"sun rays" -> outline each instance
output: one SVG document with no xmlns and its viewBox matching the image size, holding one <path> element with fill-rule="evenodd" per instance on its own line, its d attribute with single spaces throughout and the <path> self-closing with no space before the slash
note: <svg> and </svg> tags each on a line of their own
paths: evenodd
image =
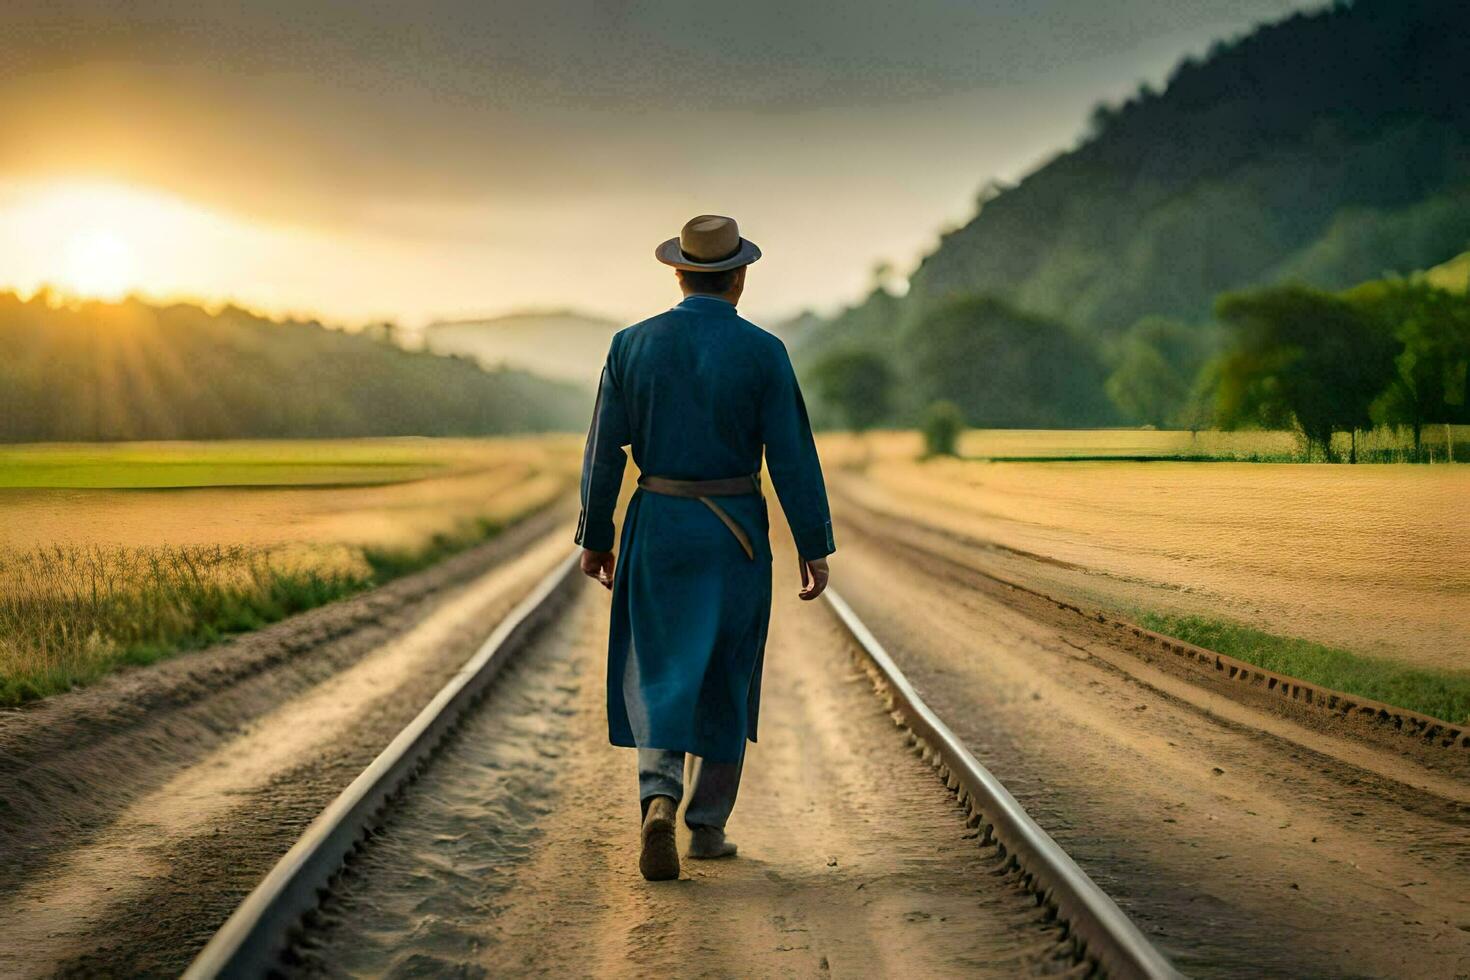
<svg viewBox="0 0 1470 980">
<path fill-rule="evenodd" d="M 261 234 L 241 222 L 165 192 L 108 180 L 57 178 L 0 185 L 0 251 L 7 265 L 4 286 L 30 292 L 45 286 L 74 299 L 118 300 L 131 293 L 157 298 L 215 297 L 221 269 L 239 266 L 238 258 Z"/>
</svg>

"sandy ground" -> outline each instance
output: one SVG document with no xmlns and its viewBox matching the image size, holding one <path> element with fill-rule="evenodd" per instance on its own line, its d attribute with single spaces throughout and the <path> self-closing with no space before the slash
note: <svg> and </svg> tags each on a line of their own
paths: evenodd
<svg viewBox="0 0 1470 980">
<path fill-rule="evenodd" d="M 993 552 L 991 561 L 1042 587 L 1124 613 L 1160 612 L 1228 619 L 1264 630 L 1429 667 L 1470 670 L 1470 564 L 1462 558 L 1470 549 L 1470 466 L 1148 462 L 990 462 L 951 459 L 915 460 L 914 447 L 896 433 L 871 436 L 872 462 L 864 468 L 852 441 L 826 439 L 830 488 L 867 508 L 983 542 Z"/>
<path fill-rule="evenodd" d="M 355 864 L 302 946 L 301 973 L 340 976 L 435 976 L 1012 977 L 1071 971 L 1074 966 L 1056 928 L 1010 877 L 992 873 L 995 850 L 981 847 L 936 775 L 907 750 L 826 609 L 787 597 L 778 601 L 770 641 L 760 743 L 750 749 L 741 797 L 728 831 L 742 852 L 731 862 L 686 862 L 681 881 L 650 884 L 637 872 L 638 816 L 633 752 L 606 744 L 603 673 L 607 595 L 588 583 L 567 615 L 496 688 Z"/>
<path fill-rule="evenodd" d="M 834 581 L 934 707 L 1043 825 L 1188 974 L 1201 977 L 1320 976 L 1464 977 L 1470 968 L 1470 787 L 1463 758 L 1438 766 L 1239 703 L 1149 666 L 1116 633 L 933 556 L 936 537 L 977 570 L 992 563 L 991 553 L 877 518 L 849 505 L 837 511 L 841 550 L 834 560 Z"/>
<path fill-rule="evenodd" d="M 7 815 L 0 838 L 0 976 L 174 975 L 324 805 L 406 724 L 534 582 L 570 550 L 564 507 L 529 520 L 490 544 L 384 589 L 301 616 L 223 646 L 177 658 L 151 670 L 125 672 L 87 690 L 0 717 L 0 793 Z"/>
</svg>

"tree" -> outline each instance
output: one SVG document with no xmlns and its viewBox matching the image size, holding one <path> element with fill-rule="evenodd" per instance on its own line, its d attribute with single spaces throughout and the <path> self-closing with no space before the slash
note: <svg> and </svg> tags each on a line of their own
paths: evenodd
<svg viewBox="0 0 1470 980">
<path fill-rule="evenodd" d="M 965 421 L 961 410 L 952 402 L 941 401 L 931 404 L 925 411 L 922 429 L 927 456 L 945 455 L 952 456 L 957 455 L 957 446 L 959 437 L 965 429 Z"/>
<path fill-rule="evenodd" d="M 1390 281 L 1365 284 L 1349 293 L 1350 298 L 1378 323 L 1380 329 L 1396 338 L 1399 344 L 1392 380 L 1371 407 L 1375 421 L 1393 425 L 1406 425 L 1412 430 L 1416 458 L 1421 452 L 1423 426 L 1430 423 L 1470 421 L 1466 396 L 1466 376 L 1470 361 L 1470 299 L 1423 282 Z"/>
<path fill-rule="evenodd" d="M 1207 361 L 1200 367 L 1185 399 L 1175 414 L 1170 420 L 1171 424 L 1190 431 L 1193 437 L 1201 430 L 1211 428 L 1217 424 L 1217 394 L 1220 382 L 1222 358 L 1218 356 Z"/>
<path fill-rule="evenodd" d="M 363 329 L 363 335 L 377 343 L 389 346 L 402 346 L 401 339 L 402 329 L 393 321 L 380 321 L 368 324 Z"/>
<path fill-rule="evenodd" d="M 875 263 L 870 272 L 870 290 L 875 293 L 882 292 L 889 294 L 894 294 L 901 288 L 902 278 L 893 264 L 885 259 Z"/>
<path fill-rule="evenodd" d="M 1296 285 L 1223 295 L 1217 303 L 1217 314 L 1232 332 L 1221 361 L 1217 403 L 1221 425 L 1230 428 L 1252 425 L 1275 427 L 1294 422 L 1308 442 L 1308 453 L 1316 445 L 1330 462 L 1332 433 L 1344 430 L 1355 434 L 1349 462 L 1356 462 L 1355 431 L 1372 425 L 1369 407 L 1394 376 L 1395 339 L 1357 305 L 1335 295 Z"/>
<path fill-rule="evenodd" d="M 1104 373 L 1099 356 L 1090 341 L 1057 322 L 1023 312 L 992 296 L 958 298 L 926 315 L 905 335 L 903 345 L 912 377 L 912 386 L 920 404 L 941 400 L 954 401 L 970 424 L 989 427 L 1059 427 L 1107 424 L 1117 417 L 1103 390 Z"/>
<path fill-rule="evenodd" d="M 867 350 L 851 349 L 830 354 L 813 367 L 811 374 L 822 400 L 837 409 L 844 417 L 853 432 L 860 433 L 877 425 L 889 417 L 894 376 L 886 360 L 878 354 Z"/>
<path fill-rule="evenodd" d="M 1205 362 L 1218 346 L 1218 333 L 1208 327 L 1196 327 L 1168 318 L 1152 316 L 1139 320 L 1123 336 L 1118 344 L 1114 369 L 1106 381 L 1105 389 L 1112 402 L 1127 416 L 1139 422 L 1160 426 L 1178 424 L 1182 416 L 1195 414 L 1187 410 L 1195 380 Z"/>
</svg>

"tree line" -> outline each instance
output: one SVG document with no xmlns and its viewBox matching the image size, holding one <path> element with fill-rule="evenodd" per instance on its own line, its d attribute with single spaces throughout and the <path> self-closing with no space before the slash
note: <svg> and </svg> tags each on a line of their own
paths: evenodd
<svg viewBox="0 0 1470 980">
<path fill-rule="evenodd" d="M 1215 302 L 1215 320 L 1198 325 L 1159 316 L 1143 317 L 1113 342 L 1100 344 L 1054 320 L 1023 312 L 994 297 L 962 297 L 931 312 L 899 336 L 887 351 L 871 346 L 841 347 L 817 360 L 808 371 L 830 421 L 858 430 L 882 424 L 934 426 L 932 405 L 970 425 L 989 427 L 1074 427 L 1132 423 L 1174 428 L 1294 428 L 1301 434 L 1308 456 L 1334 460 L 1333 434 L 1351 433 L 1348 461 L 1356 462 L 1356 432 L 1380 426 L 1402 427 L 1412 434 L 1414 458 L 1421 457 L 1423 428 L 1431 424 L 1470 424 L 1466 393 L 1470 353 L 1470 297 L 1420 277 L 1374 281 L 1337 293 L 1292 283 L 1224 294 Z"/>
<path fill-rule="evenodd" d="M 1142 321 L 1129 331 L 1108 384 L 1109 394 L 1137 421 L 1182 428 L 1295 428 L 1302 436 L 1309 455 L 1334 460 L 1333 435 L 1350 434 L 1349 462 L 1356 462 L 1356 433 L 1379 426 L 1402 427 L 1412 434 L 1414 458 L 1422 454 L 1422 433 L 1427 424 L 1470 424 L 1465 381 L 1470 361 L 1470 298 L 1418 278 L 1373 281 L 1339 293 L 1292 284 L 1228 293 L 1216 300 L 1216 323 L 1201 328 L 1155 319 Z"/>
<path fill-rule="evenodd" d="M 416 435 L 460 436 L 575 429 L 583 426 L 591 397 L 584 391 L 515 371 L 484 371 L 471 360 L 405 350 L 393 343 L 393 331 L 383 326 L 353 334 L 314 322 L 272 320 L 233 306 L 213 312 L 188 304 L 157 306 L 135 299 L 62 305 L 43 292 L 28 299 L 0 292 L 0 441 L 346 437 Z"/>
</svg>

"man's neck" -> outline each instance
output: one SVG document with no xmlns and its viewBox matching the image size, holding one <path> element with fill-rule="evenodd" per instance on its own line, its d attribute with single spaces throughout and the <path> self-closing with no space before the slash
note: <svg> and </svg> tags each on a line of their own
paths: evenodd
<svg viewBox="0 0 1470 980">
<path fill-rule="evenodd" d="M 684 299 L 694 298 L 697 297 L 715 299 L 728 303 L 733 306 L 737 305 L 738 295 L 733 295 L 729 293 L 721 294 L 715 294 L 690 291 L 684 291 Z"/>
</svg>

